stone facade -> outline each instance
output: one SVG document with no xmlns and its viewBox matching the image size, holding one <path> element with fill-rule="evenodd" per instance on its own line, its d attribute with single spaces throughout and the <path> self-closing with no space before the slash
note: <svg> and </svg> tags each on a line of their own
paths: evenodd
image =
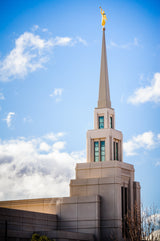
<svg viewBox="0 0 160 241">
<path fill-rule="evenodd" d="M 123 161 L 123 153 L 122 149 L 123 137 L 122 133 L 119 131 L 114 129 L 115 125 L 115 116 L 114 109 L 104 108 L 99 108 L 101 109 L 96 108 L 94 114 L 94 130 L 88 130 L 87 135 L 87 162 L 94 162 L 94 143 L 95 141 L 104 140 L 105 142 L 105 161 L 109 161 L 114 160 L 113 142 L 116 141 L 118 142 L 118 151 L 119 149 L 118 156 L 119 154 L 118 159 L 119 161 Z M 99 123 L 98 120 L 100 116 L 103 116 L 104 118 L 104 127 L 103 129 L 99 129 L 98 127 Z M 110 117 L 112 117 L 112 128 L 110 128 Z"/>
<path fill-rule="evenodd" d="M 134 206 L 136 204 L 140 205 L 140 188 L 139 183 L 134 181 L 134 169 L 133 165 L 128 164 L 117 161 L 108 161 L 103 162 L 97 162 L 85 163 L 77 164 L 76 169 L 76 179 L 70 181 L 70 196 L 83 196 L 98 195 L 101 197 L 100 216 L 100 228 L 101 240 L 105 240 L 105 238 L 109 238 L 113 236 L 117 238 L 117 240 L 121 240 L 122 236 L 122 188 L 126 188 L 127 192 L 127 201 L 125 204 L 127 211 L 131 211 L 133 214 Z M 138 206 L 138 210 L 140 211 L 140 206 Z"/>
<path fill-rule="evenodd" d="M 15 201 L 0 202 L 1 207 L 39 212 L 51 214 L 55 214 L 57 218 L 57 230 L 64 232 L 64 231 L 77 233 L 93 234 L 96 241 L 115 240 L 124 240 L 126 226 L 124 224 L 124 219 L 127 214 L 134 215 L 136 209 L 136 216 L 140 217 L 140 184 L 134 180 L 134 166 L 123 162 L 123 136 L 121 131 L 115 129 L 115 111 L 111 106 L 108 74 L 106 53 L 105 36 L 105 30 L 103 27 L 103 30 L 101 64 L 100 82 L 99 91 L 98 108 L 95 108 L 94 115 L 94 129 L 87 132 L 87 163 L 78 163 L 76 166 L 76 175 L 75 179 L 70 181 L 70 197 L 60 198 L 39 199 Z"/>
<path fill-rule="evenodd" d="M 57 215 L 40 213 L 36 212 L 32 212 L 19 210 L 16 210 L 4 208 L 0 208 L 0 240 L 3 241 L 30 241 L 33 233 L 37 233 L 41 235 L 45 235 L 50 238 L 55 239 L 59 241 L 69 241 L 67 240 L 73 241 L 78 240 L 89 241 L 93 241 L 94 239 L 93 235 L 91 234 L 86 234 L 78 232 L 74 232 L 64 231 L 58 230 L 57 223 L 58 225 L 57 219 Z"/>
<path fill-rule="evenodd" d="M 0 207 L 2 207 L 12 209 L 21 210 L 37 212 L 49 214 L 56 214 L 56 203 L 59 198 L 42 198 L 38 199 L 32 199 L 20 200 L 4 201 L 0 201 Z"/>
<path fill-rule="evenodd" d="M 63 198 L 61 198 L 57 203 L 57 209 L 56 213 L 59 218 L 58 221 L 58 229 L 61 230 L 65 230 L 75 232 L 86 233 L 90 233 L 92 234 L 99 239 L 100 233 L 100 205 L 101 203 L 100 196 L 96 195 L 90 195 L 84 196 L 77 195 L 73 197 Z"/>
</svg>

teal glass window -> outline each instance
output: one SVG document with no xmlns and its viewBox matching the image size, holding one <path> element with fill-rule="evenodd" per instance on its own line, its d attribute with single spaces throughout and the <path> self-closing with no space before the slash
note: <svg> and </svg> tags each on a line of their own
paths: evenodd
<svg viewBox="0 0 160 241">
<path fill-rule="evenodd" d="M 103 129 L 104 127 L 104 116 L 99 116 L 99 129 Z"/>
<path fill-rule="evenodd" d="M 118 160 L 118 142 L 116 142 L 116 149 L 115 151 L 116 153 L 115 152 L 116 160 Z"/>
<path fill-rule="evenodd" d="M 113 146 L 114 154 L 114 160 L 118 160 L 118 142 L 113 142 Z"/>
<path fill-rule="evenodd" d="M 101 161 L 105 161 L 105 141 L 100 141 L 100 159 Z"/>
<path fill-rule="evenodd" d="M 99 160 L 99 142 L 97 141 L 95 142 L 94 143 L 94 162 L 98 162 Z"/>
<path fill-rule="evenodd" d="M 111 115 L 110 118 L 110 128 L 113 128 L 113 120 Z"/>
<path fill-rule="evenodd" d="M 94 144 L 94 162 L 105 161 L 105 141 L 95 141 Z"/>
</svg>

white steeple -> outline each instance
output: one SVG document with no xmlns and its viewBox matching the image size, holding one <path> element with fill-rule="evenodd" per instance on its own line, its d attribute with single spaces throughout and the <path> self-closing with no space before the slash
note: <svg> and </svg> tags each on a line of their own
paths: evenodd
<svg viewBox="0 0 160 241">
<path fill-rule="evenodd" d="M 106 48 L 105 39 L 105 28 L 103 28 L 102 46 L 101 59 L 100 77 L 99 88 L 98 109 L 99 108 L 111 108 L 110 94 L 109 85 L 108 71 L 107 62 Z"/>
</svg>

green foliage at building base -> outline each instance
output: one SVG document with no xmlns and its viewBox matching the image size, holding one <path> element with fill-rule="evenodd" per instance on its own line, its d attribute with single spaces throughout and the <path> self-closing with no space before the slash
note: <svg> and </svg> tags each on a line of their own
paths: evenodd
<svg viewBox="0 0 160 241">
<path fill-rule="evenodd" d="M 32 237 L 31 241 L 55 241 L 53 238 L 52 240 L 50 239 L 45 235 L 40 236 L 39 234 L 35 233 L 32 235 Z"/>
</svg>

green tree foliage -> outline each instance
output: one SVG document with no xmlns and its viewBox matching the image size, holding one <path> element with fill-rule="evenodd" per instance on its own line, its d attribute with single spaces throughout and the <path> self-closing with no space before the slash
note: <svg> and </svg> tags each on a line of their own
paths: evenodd
<svg viewBox="0 0 160 241">
<path fill-rule="evenodd" d="M 44 235 L 40 237 L 39 240 L 40 241 L 52 241 L 46 236 Z"/>
<path fill-rule="evenodd" d="M 35 232 L 32 236 L 32 237 L 31 241 L 39 241 L 40 235 L 36 233 Z"/>
<path fill-rule="evenodd" d="M 39 234 L 35 233 L 32 235 L 32 237 L 31 241 L 55 241 L 53 238 L 52 240 L 50 239 L 45 235 L 40 236 Z"/>
</svg>

